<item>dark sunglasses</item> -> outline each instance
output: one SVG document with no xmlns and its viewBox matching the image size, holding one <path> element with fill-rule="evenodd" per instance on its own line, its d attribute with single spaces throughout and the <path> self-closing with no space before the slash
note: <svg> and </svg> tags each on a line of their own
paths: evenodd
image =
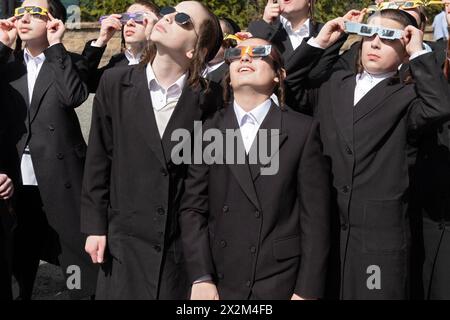
<svg viewBox="0 0 450 320">
<path fill-rule="evenodd" d="M 160 17 L 171 14 L 176 12 L 175 18 L 175 22 L 179 25 L 182 26 L 186 26 L 190 24 L 191 24 L 193 28 L 194 26 L 193 22 L 191 18 L 188 14 L 181 12 L 177 12 L 175 8 L 173 7 L 163 7 L 160 11 L 159 13 Z M 195 32 L 195 27 L 194 30 Z"/>
</svg>

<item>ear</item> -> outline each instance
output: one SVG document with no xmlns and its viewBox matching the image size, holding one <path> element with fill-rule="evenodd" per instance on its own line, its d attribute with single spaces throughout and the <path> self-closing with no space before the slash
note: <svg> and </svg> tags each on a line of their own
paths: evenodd
<svg viewBox="0 0 450 320">
<path fill-rule="evenodd" d="M 283 82 L 286 77 L 286 72 L 285 68 L 281 68 L 282 77 L 283 79 L 282 78 Z"/>
<path fill-rule="evenodd" d="M 193 49 L 192 49 L 188 51 L 187 50 L 186 55 L 188 59 L 192 59 L 194 55 L 195 50 Z"/>
<path fill-rule="evenodd" d="M 279 81 L 284 81 L 286 77 L 286 70 L 283 68 L 281 68 L 280 77 L 278 76 L 277 75 L 274 79 L 274 82 L 279 83 L 281 82 Z M 281 77 L 281 79 L 279 78 Z"/>
</svg>

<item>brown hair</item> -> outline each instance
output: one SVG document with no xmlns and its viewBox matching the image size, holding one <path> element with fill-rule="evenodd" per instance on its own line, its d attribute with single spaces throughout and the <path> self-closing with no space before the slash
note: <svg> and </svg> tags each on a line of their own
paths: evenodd
<svg viewBox="0 0 450 320">
<path fill-rule="evenodd" d="M 376 17 L 380 17 L 392 20 L 397 22 L 401 24 L 405 29 L 408 25 L 412 25 L 417 28 L 417 22 L 410 14 L 405 12 L 401 10 L 393 9 L 387 9 L 378 11 L 368 18 L 368 22 Z M 363 40 L 360 40 L 359 47 L 355 67 L 357 75 L 364 71 L 364 67 L 362 63 L 362 46 Z M 410 82 L 412 77 L 408 74 L 405 78 L 404 82 Z M 394 81 L 399 81 L 399 77 L 398 72 L 393 78 Z"/>
<path fill-rule="evenodd" d="M 189 71 L 187 83 L 190 87 L 195 88 L 202 86 L 208 88 L 208 83 L 201 75 L 206 66 L 207 62 L 211 60 L 216 54 L 220 47 L 223 37 L 219 22 L 216 16 L 202 3 L 198 2 L 207 13 L 208 17 L 199 27 L 198 37 L 195 45 L 193 58 L 191 60 L 188 70 Z M 141 63 L 145 65 L 149 63 L 152 63 L 156 55 L 157 50 L 155 44 L 149 41 L 146 49 L 145 49 Z"/>
<path fill-rule="evenodd" d="M 141 5 L 149 9 L 157 15 L 159 14 L 159 7 L 151 1 L 147 0 L 136 0 L 135 2 L 129 5 L 126 9 L 127 10 L 133 5 L 137 5 L 135 4 Z M 121 35 L 121 52 L 123 52 L 126 50 L 126 46 L 124 34 L 124 28 L 122 28 Z"/>
<path fill-rule="evenodd" d="M 309 17 L 312 24 L 316 24 L 316 22 L 314 18 L 315 10 L 315 0 L 309 0 L 309 5 L 310 3 L 309 10 Z"/>
<path fill-rule="evenodd" d="M 282 56 L 276 46 L 272 45 L 271 53 L 268 55 L 271 59 L 273 68 L 279 80 L 279 82 L 275 85 L 273 93 L 276 94 L 279 101 L 279 105 L 282 110 L 285 106 L 285 87 L 284 83 L 285 77 L 284 62 Z M 232 89 L 230 81 L 230 73 L 229 70 L 223 80 L 222 79 L 223 95 L 225 105 L 229 105 L 231 103 L 232 93 Z M 271 44 L 270 42 L 264 39 L 260 39 L 265 41 L 269 44 Z"/>
</svg>

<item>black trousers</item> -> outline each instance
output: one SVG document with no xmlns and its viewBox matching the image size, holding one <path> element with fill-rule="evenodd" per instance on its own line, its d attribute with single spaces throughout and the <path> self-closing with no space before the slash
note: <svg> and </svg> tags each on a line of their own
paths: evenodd
<svg viewBox="0 0 450 320">
<path fill-rule="evenodd" d="M 59 244 L 58 234 L 49 226 L 44 210 L 38 187 L 34 186 L 22 186 L 16 191 L 17 203 L 16 207 L 17 225 L 14 232 L 13 272 L 19 286 L 20 293 L 20 299 L 26 300 L 30 300 L 32 296 L 33 288 L 40 260 L 44 260 L 50 263 L 59 265 L 58 256 L 61 251 Z"/>
<path fill-rule="evenodd" d="M 10 209 L 10 204 L 4 201 L 0 201 L 0 300 L 11 300 L 12 298 L 11 282 L 12 272 L 12 256 L 13 236 L 13 232 L 15 224 L 15 217 L 14 213 Z"/>
</svg>

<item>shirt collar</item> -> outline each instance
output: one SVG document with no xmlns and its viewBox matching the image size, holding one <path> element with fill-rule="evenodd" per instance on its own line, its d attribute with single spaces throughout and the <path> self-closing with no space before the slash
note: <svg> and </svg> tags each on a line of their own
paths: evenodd
<svg viewBox="0 0 450 320">
<path fill-rule="evenodd" d="M 260 126 L 270 109 L 272 101 L 268 99 L 253 109 L 251 111 L 247 112 L 234 100 L 234 105 L 233 103 L 234 110 L 240 127 L 242 125 L 242 121 L 245 115 L 247 115 L 253 118 L 257 123 Z"/>
<path fill-rule="evenodd" d="M 280 21 L 283 26 L 288 33 L 291 33 L 304 35 L 309 36 L 310 32 L 310 19 L 308 18 L 301 27 L 297 30 L 294 30 L 293 31 L 291 22 L 283 16 L 280 16 Z"/>
<path fill-rule="evenodd" d="M 150 63 L 149 63 L 146 68 L 146 72 L 149 88 L 152 89 L 153 85 L 154 84 L 155 84 L 160 88 L 167 91 L 168 92 L 174 90 L 180 94 L 181 94 L 182 91 L 187 81 L 187 72 L 185 73 L 166 89 L 163 88 L 159 83 L 155 75 Z"/>
<path fill-rule="evenodd" d="M 380 82 L 386 79 L 391 77 L 397 73 L 396 71 L 389 72 L 381 74 L 374 75 L 367 72 L 368 71 L 363 71 L 362 73 L 358 74 L 357 79 L 361 81 L 362 80 L 366 80 L 370 82 Z"/>
<path fill-rule="evenodd" d="M 24 60 L 27 65 L 30 61 L 34 61 L 37 64 L 43 63 L 45 60 L 45 55 L 43 52 L 37 56 L 35 57 L 34 58 L 30 52 L 29 52 L 28 48 L 25 48 L 24 51 Z"/>
<path fill-rule="evenodd" d="M 140 61 L 142 54 L 142 52 L 139 53 L 135 56 L 132 54 L 130 50 L 126 49 L 124 53 L 125 55 L 125 56 L 129 62 L 136 62 Z"/>
</svg>

